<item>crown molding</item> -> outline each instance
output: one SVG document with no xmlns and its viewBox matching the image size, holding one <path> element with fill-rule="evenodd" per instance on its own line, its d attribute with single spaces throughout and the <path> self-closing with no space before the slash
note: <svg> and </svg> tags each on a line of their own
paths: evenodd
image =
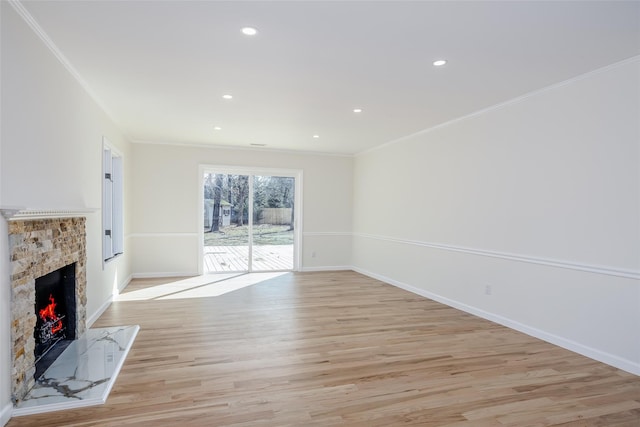
<svg viewBox="0 0 640 427">
<path fill-rule="evenodd" d="M 198 143 L 171 141 L 158 141 L 134 139 L 128 139 L 132 144 L 149 145 L 159 145 L 180 147 L 203 148 L 207 149 L 248 151 L 255 152 L 265 152 L 302 155 L 324 156 L 337 157 L 354 158 L 354 154 L 348 153 L 338 153 L 330 152 L 312 151 L 289 149 L 250 147 L 229 145 Z"/>
<path fill-rule="evenodd" d="M 516 104 L 545 92 L 553 90 L 590 77 L 628 64 L 640 62 L 640 54 L 614 63 L 573 77 L 530 92 L 520 96 L 476 111 L 444 122 L 402 137 L 387 142 L 365 150 L 355 153 L 353 157 L 358 157 L 411 139 L 466 120 L 478 116 Z"/>
<path fill-rule="evenodd" d="M 115 118 L 115 117 L 102 100 L 93 90 L 87 82 L 57 46 L 44 30 L 33 16 L 29 12 L 22 3 L 21 0 L 6 0 L 53 54 L 56 58 L 66 69 L 91 98 L 104 112 L 109 118 L 120 130 L 123 129 L 121 125 Z"/>
</svg>

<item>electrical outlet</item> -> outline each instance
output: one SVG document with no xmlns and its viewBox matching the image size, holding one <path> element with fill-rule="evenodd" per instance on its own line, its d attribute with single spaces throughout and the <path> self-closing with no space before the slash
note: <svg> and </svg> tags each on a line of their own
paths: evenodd
<svg viewBox="0 0 640 427">
<path fill-rule="evenodd" d="M 492 286 L 490 285 L 486 285 L 485 288 L 485 295 L 492 295 Z"/>
<path fill-rule="evenodd" d="M 311 256 L 313 258 L 317 257 L 316 256 L 316 252 L 314 251 L 312 251 Z"/>
</svg>

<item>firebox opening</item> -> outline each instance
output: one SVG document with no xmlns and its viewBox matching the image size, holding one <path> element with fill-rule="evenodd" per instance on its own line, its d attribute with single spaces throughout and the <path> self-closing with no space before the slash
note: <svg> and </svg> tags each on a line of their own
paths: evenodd
<svg viewBox="0 0 640 427">
<path fill-rule="evenodd" d="M 75 262 L 34 280 L 36 293 L 35 302 L 36 325 L 34 329 L 36 369 L 34 376 L 37 380 L 72 341 L 76 339 L 76 293 Z"/>
</svg>

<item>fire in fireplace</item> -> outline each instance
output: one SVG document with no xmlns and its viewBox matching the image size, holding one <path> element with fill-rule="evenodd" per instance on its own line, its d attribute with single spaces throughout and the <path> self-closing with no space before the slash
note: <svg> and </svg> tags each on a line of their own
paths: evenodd
<svg viewBox="0 0 640 427">
<path fill-rule="evenodd" d="M 35 280 L 35 312 L 37 317 L 34 331 L 36 368 L 35 376 L 36 380 L 51 364 L 68 345 L 76 338 L 75 263 L 52 272 Z"/>
<path fill-rule="evenodd" d="M 59 311 L 55 308 L 59 305 L 55 300 L 51 294 L 49 298 L 50 303 L 46 307 L 39 310 L 39 318 L 42 324 L 38 331 L 40 335 L 40 341 L 45 344 L 52 342 L 64 337 L 65 328 L 64 328 L 63 323 L 64 315 L 58 315 Z"/>
</svg>

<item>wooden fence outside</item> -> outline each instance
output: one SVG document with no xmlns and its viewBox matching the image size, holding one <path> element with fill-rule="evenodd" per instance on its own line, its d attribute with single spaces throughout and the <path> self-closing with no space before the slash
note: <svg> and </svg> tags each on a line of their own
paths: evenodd
<svg viewBox="0 0 640 427">
<path fill-rule="evenodd" d="M 288 225 L 292 224 L 291 223 L 292 208 L 263 208 L 261 212 L 259 217 L 258 224 Z"/>
</svg>

